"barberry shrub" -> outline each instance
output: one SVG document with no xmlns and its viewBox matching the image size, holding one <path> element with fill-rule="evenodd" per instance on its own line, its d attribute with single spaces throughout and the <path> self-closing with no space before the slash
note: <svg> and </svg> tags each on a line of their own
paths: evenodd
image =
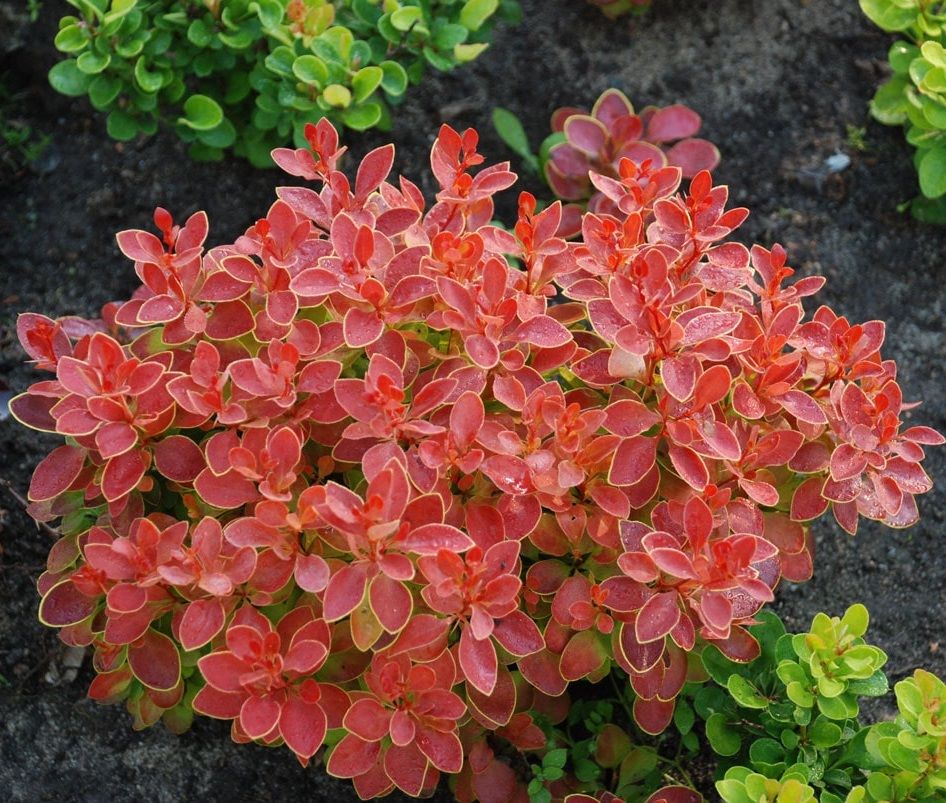
<svg viewBox="0 0 946 803">
<path fill-rule="evenodd" d="M 581 219 L 581 239 L 564 240 L 560 202 L 538 212 L 534 197 L 522 192 L 512 230 L 493 225 L 494 195 L 516 181 L 507 163 L 484 166 L 475 131 L 441 128 L 430 155 L 437 196 L 429 208 L 414 182 L 388 180 L 395 149 L 380 147 L 364 157 L 352 182 L 339 168 L 338 132 L 324 119 L 306 130 L 308 148 L 274 150 L 276 164 L 316 187 L 281 187 L 270 210 L 233 243 L 207 247 L 208 219 L 199 212 L 178 226 L 163 208 L 153 216 L 159 234 L 129 229 L 116 238 L 143 283 L 130 300 L 106 306 L 100 321 L 26 314 L 17 323 L 20 340 L 37 368 L 51 374 L 10 403 L 19 421 L 66 438 L 36 469 L 29 488 L 32 515 L 61 529 L 40 581 L 40 617 L 69 644 L 94 648 L 94 699 L 126 702 L 138 728 L 162 720 L 179 731 L 196 713 L 231 721 L 233 739 L 288 746 L 304 765 L 325 745 L 327 772 L 352 780 L 361 797 L 430 791 L 446 773 L 459 800 L 508 801 L 526 794 L 520 754 L 546 750 L 546 726 L 568 717 L 570 683 L 614 678 L 633 699 L 631 713 L 642 731 L 657 735 L 673 720 L 679 691 L 703 674 L 691 653 L 710 645 L 740 664 L 761 654 L 749 626 L 783 579 L 800 583 L 812 574 L 810 522 L 829 510 L 851 534 L 862 517 L 905 528 L 919 517 L 914 497 L 932 486 L 921 466 L 925 447 L 944 440 L 927 426 L 905 426 L 895 363 L 882 359 L 883 323 L 852 324 L 823 306 L 807 319 L 801 301 L 819 291 L 824 279 L 793 277 L 782 248 L 745 247 L 729 238 L 748 212 L 727 207 L 727 190 L 701 170 L 683 190 L 680 167 L 623 159 L 616 178 L 592 175 L 604 199 Z M 539 788 L 555 781 L 557 757 L 540 767 Z"/>
<path fill-rule="evenodd" d="M 581 225 L 581 211 L 586 208 L 594 212 L 611 204 L 606 189 L 608 183 L 622 179 L 622 164 L 626 161 L 625 170 L 645 169 L 656 174 L 651 184 L 655 187 L 662 181 L 675 182 L 678 167 L 684 178 L 692 178 L 700 172 L 713 170 L 721 160 L 719 150 L 710 141 L 696 137 L 702 125 L 700 115 L 682 103 L 663 107 L 647 106 L 638 115 L 630 100 L 619 89 L 609 88 L 597 99 L 590 111 L 575 107 L 563 107 L 555 110 L 550 121 L 551 133 L 542 143 L 537 154 L 533 153 L 521 121 L 510 111 L 497 107 L 493 113 L 494 126 L 502 139 L 524 162 L 526 166 L 544 178 L 555 197 L 567 203 L 563 211 L 562 233 L 569 236 L 577 233 Z M 639 203 L 647 203 L 649 199 L 641 197 Z"/>
<path fill-rule="evenodd" d="M 389 126 L 391 108 L 401 102 L 409 85 L 421 82 L 426 68 L 447 71 L 473 59 L 486 48 L 497 18 L 515 21 L 519 13 L 515 0 L 204 0 L 156 0 L 69 0 L 79 14 L 62 18 L 54 44 L 69 57 L 52 68 L 49 81 L 56 90 L 70 96 L 88 96 L 94 108 L 107 114 L 107 130 L 114 139 L 126 141 L 168 125 L 189 144 L 194 158 L 217 160 L 228 147 L 260 166 L 271 166 L 270 150 L 286 144 L 304 145 L 304 126 L 325 116 L 338 126 L 360 130 Z"/>
<path fill-rule="evenodd" d="M 865 14 L 883 30 L 900 34 L 906 39 L 894 42 L 889 51 L 889 63 L 894 75 L 877 90 L 871 102 L 871 113 L 880 123 L 905 126 L 907 142 L 916 148 L 914 163 L 918 173 L 921 196 L 911 203 L 911 212 L 920 220 L 946 224 L 946 48 L 946 21 L 941 4 L 924 0 L 860 0 L 860 5 Z"/>
</svg>

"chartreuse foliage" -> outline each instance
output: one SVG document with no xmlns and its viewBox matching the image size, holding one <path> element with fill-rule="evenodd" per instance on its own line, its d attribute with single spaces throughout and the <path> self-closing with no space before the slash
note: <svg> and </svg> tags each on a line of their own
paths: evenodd
<svg viewBox="0 0 946 803">
<path fill-rule="evenodd" d="M 303 127 L 325 116 L 336 125 L 358 130 L 388 126 L 391 107 L 400 103 L 409 85 L 420 83 L 427 67 L 445 71 L 476 58 L 487 46 L 496 18 L 514 20 L 519 12 L 514 0 L 69 0 L 79 13 L 62 18 L 54 44 L 69 57 L 54 66 L 49 75 L 53 88 L 70 96 L 87 95 L 95 108 L 107 114 L 108 133 L 117 140 L 130 140 L 141 134 L 152 134 L 164 123 L 190 144 L 195 158 L 216 159 L 229 147 L 258 165 L 271 165 L 270 149 L 287 144 L 304 145 Z"/>
<path fill-rule="evenodd" d="M 638 800 L 692 803 L 682 764 L 661 762 L 654 750 L 676 732 L 682 751 L 696 748 L 695 716 L 706 716 L 710 741 L 728 756 L 752 750 L 737 727 L 741 718 L 771 732 L 776 749 L 754 757 L 784 770 L 848 737 L 858 694 L 877 692 L 882 655 L 860 642 L 867 620 L 856 608 L 838 623 L 820 617 L 809 635 L 781 640 L 760 611 L 783 579 L 801 583 L 813 573 L 809 523 L 829 510 L 853 534 L 861 517 L 904 528 L 919 517 L 914 497 L 932 486 L 920 463 L 942 436 L 927 427 L 901 425 L 903 402 L 893 361 L 882 359 L 883 323 L 853 324 L 822 306 L 808 320 L 802 302 L 824 284 L 819 276 L 794 280 L 782 248 L 746 247 L 730 237 L 748 211 L 727 208 L 728 192 L 702 170 L 683 189 L 681 166 L 622 157 L 615 176 L 591 173 L 600 197 L 579 218 L 580 239 L 568 241 L 560 201 L 538 212 L 535 197 L 522 192 L 512 229 L 493 224 L 494 195 L 516 183 L 507 163 L 484 166 L 476 132 L 442 127 L 431 152 L 433 203 L 407 178 L 392 183 L 393 145 L 370 151 L 349 179 L 336 130 L 324 119 L 305 128 L 306 148 L 274 150 L 276 164 L 315 186 L 281 187 L 272 206 L 234 242 L 207 247 L 208 217 L 198 212 L 181 224 L 158 208 L 154 233 L 133 228 L 116 237 L 142 284 L 129 300 L 108 304 L 99 320 L 22 315 L 17 330 L 26 353 L 47 376 L 10 402 L 21 422 L 66 439 L 36 469 L 29 488 L 32 514 L 61 530 L 40 581 L 40 617 L 70 644 L 94 649 L 94 699 L 125 702 L 140 728 L 161 720 L 182 731 L 196 713 L 231 721 L 234 739 L 289 747 L 304 765 L 322 750 L 326 769 L 370 800 L 394 790 L 423 795 L 448 775 L 458 799 L 503 802 L 612 788 Z M 613 713 L 571 707 L 570 686 L 606 681 L 618 691 Z M 690 702 L 691 689 L 729 659 L 733 686 Z M 917 725 L 906 746 L 929 739 L 931 721 L 914 705 Z M 902 751 L 884 734 L 875 749 L 899 762 Z M 630 744 L 609 725 L 612 713 L 635 732 Z"/>
<path fill-rule="evenodd" d="M 907 141 L 917 149 L 914 158 L 922 196 L 910 205 L 914 215 L 921 220 L 946 224 L 946 48 L 946 5 L 938 0 L 860 0 L 860 5 L 865 14 L 882 29 L 902 35 L 907 39 L 894 42 L 889 51 L 889 60 L 894 76 L 878 89 L 871 103 L 871 113 L 879 122 L 890 125 L 905 125 Z"/>
<path fill-rule="evenodd" d="M 696 691 L 694 709 L 705 719 L 705 732 L 711 748 L 722 757 L 716 789 L 725 803 L 755 803 L 762 801 L 841 803 L 923 801 L 941 800 L 946 783 L 946 730 L 938 720 L 946 710 L 946 689 L 941 681 L 922 669 L 895 687 L 900 714 L 895 721 L 865 727 L 858 719 L 860 698 L 882 696 L 889 691 L 883 668 L 887 655 L 863 641 L 869 619 L 865 607 L 854 605 L 840 618 L 817 614 L 808 633 L 786 634 L 776 615 L 764 611 L 751 631 L 763 647 L 760 656 L 750 664 L 736 665 L 708 646 L 702 660 L 713 682 Z"/>
</svg>

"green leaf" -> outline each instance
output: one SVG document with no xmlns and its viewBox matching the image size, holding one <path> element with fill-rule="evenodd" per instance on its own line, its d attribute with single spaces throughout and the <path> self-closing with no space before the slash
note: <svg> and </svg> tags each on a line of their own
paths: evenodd
<svg viewBox="0 0 946 803">
<path fill-rule="evenodd" d="M 485 22 L 488 18 L 494 14 L 498 7 L 498 0 L 467 0 L 460 13 L 460 22 L 463 26 L 472 31 L 477 31 Z"/>
<path fill-rule="evenodd" d="M 121 91 L 122 83 L 118 78 L 106 75 L 99 75 L 91 83 L 88 90 L 90 100 L 93 106 L 99 110 L 103 110 L 117 98 Z"/>
<path fill-rule="evenodd" d="M 123 18 L 135 9 L 138 0 L 112 0 L 111 9 L 103 18 L 106 23 L 110 23 Z"/>
<path fill-rule="evenodd" d="M 935 199 L 946 194 L 946 145 L 940 145 L 926 152 L 920 159 L 918 167 L 920 189 L 925 197 Z"/>
<path fill-rule="evenodd" d="M 862 11 L 877 25 L 888 32 L 905 30 L 913 24 L 918 16 L 915 8 L 901 7 L 887 0 L 859 0 Z"/>
<path fill-rule="evenodd" d="M 447 51 L 464 42 L 469 34 L 468 30 L 463 25 L 449 24 L 436 25 L 432 39 L 432 44 L 439 50 Z"/>
<path fill-rule="evenodd" d="M 935 66 L 940 67 L 946 67 L 946 50 L 939 42 L 933 41 L 926 41 L 921 46 L 920 51 L 925 59 Z"/>
<path fill-rule="evenodd" d="M 77 62 L 78 68 L 83 72 L 90 75 L 96 75 L 107 69 L 112 57 L 108 54 L 98 54 L 91 51 L 87 51 L 78 55 Z"/>
<path fill-rule="evenodd" d="M 942 197 L 938 199 L 930 199 L 919 197 L 910 202 L 910 211 L 913 217 L 920 222 L 941 225 L 946 225 L 946 197 Z"/>
<path fill-rule="evenodd" d="M 145 93 L 152 94 L 160 90 L 163 83 L 163 78 L 161 74 L 149 71 L 144 57 L 142 55 L 136 62 L 134 69 L 134 75 L 137 86 Z"/>
<path fill-rule="evenodd" d="M 891 67 L 895 73 L 900 73 L 904 74 L 908 71 L 910 63 L 919 55 L 919 50 L 915 45 L 902 41 L 897 41 L 891 47 L 888 53 L 888 58 Z"/>
<path fill-rule="evenodd" d="M 346 87 L 340 84 L 332 84 L 324 88 L 322 96 L 326 103 L 330 106 L 336 108 L 344 108 L 350 106 L 352 97 L 350 90 Z"/>
<path fill-rule="evenodd" d="M 857 696 L 871 696 L 873 697 L 885 695 L 889 689 L 888 679 L 882 670 L 877 670 L 871 677 L 863 680 L 855 680 L 848 683 L 847 691 Z"/>
<path fill-rule="evenodd" d="M 83 50 L 90 44 L 90 38 L 87 27 L 76 24 L 72 24 L 64 27 L 58 32 L 54 40 L 55 47 L 62 52 L 73 53 Z"/>
<path fill-rule="evenodd" d="M 741 744 L 741 739 L 739 733 L 729 725 L 728 718 L 723 714 L 718 712 L 713 714 L 706 720 L 706 735 L 711 746 L 716 753 L 722 756 L 732 756 L 738 754 Z"/>
<path fill-rule="evenodd" d="M 190 42 L 197 47 L 202 48 L 207 47 L 211 42 L 213 37 L 213 33 L 207 24 L 204 19 L 199 18 L 194 20 L 187 29 L 187 37 Z"/>
<path fill-rule="evenodd" d="M 452 70 L 455 66 L 453 60 L 439 53 L 431 47 L 425 46 L 423 49 L 423 54 L 426 61 L 437 70 L 444 72 Z"/>
<path fill-rule="evenodd" d="M 256 12 L 264 29 L 273 30 L 278 29 L 282 22 L 285 13 L 283 5 L 277 0 L 255 0 L 249 4 L 248 9 L 251 12 Z"/>
<path fill-rule="evenodd" d="M 325 31 L 319 39 L 328 42 L 344 61 L 348 61 L 350 52 L 354 41 L 354 36 L 350 30 L 341 26 L 333 26 Z"/>
<path fill-rule="evenodd" d="M 355 102 L 359 103 L 365 100 L 372 95 L 381 83 L 384 77 L 384 73 L 381 67 L 372 65 L 361 68 L 352 78 L 351 83 Z"/>
<path fill-rule="evenodd" d="M 423 10 L 418 6 L 405 6 L 394 11 L 390 16 L 391 25 L 398 31 L 405 32 L 409 30 L 423 19 Z"/>
<path fill-rule="evenodd" d="M 763 696 L 753 684 L 741 676 L 733 674 L 727 680 L 727 688 L 735 701 L 741 706 L 745 708 L 756 709 L 765 709 L 769 702 L 767 698 Z"/>
<path fill-rule="evenodd" d="M 645 778 L 658 766 L 658 755 L 653 748 L 643 746 L 634 748 L 623 760 L 619 771 L 620 785 L 622 786 L 639 781 Z"/>
<path fill-rule="evenodd" d="M 681 735 L 685 735 L 690 732 L 695 721 L 695 715 L 693 709 L 689 704 L 682 700 L 678 700 L 677 704 L 674 711 L 673 721 L 677 729 Z"/>
<path fill-rule="evenodd" d="M 197 94 L 189 97 L 183 105 L 184 116 L 177 119 L 179 123 L 197 131 L 208 131 L 219 125 L 224 119 L 223 111 L 216 101 L 204 95 Z"/>
<path fill-rule="evenodd" d="M 859 637 L 863 636 L 866 632 L 869 625 L 869 616 L 867 608 L 863 604 L 855 603 L 848 608 L 842 617 L 841 621 L 841 625 L 847 628 L 848 632 L 853 635 Z"/>
<path fill-rule="evenodd" d="M 830 748 L 840 744 L 842 736 L 842 729 L 838 725 L 823 717 L 819 716 L 812 725 L 809 730 L 808 735 L 811 742 L 814 746 L 824 749 Z"/>
<path fill-rule="evenodd" d="M 383 111 L 382 105 L 375 101 L 368 101 L 357 106 L 353 106 L 346 109 L 342 112 L 342 120 L 346 126 L 354 130 L 363 131 L 371 128 L 379 124 L 382 119 Z"/>
<path fill-rule="evenodd" d="M 488 48 L 488 43 L 472 43 L 468 44 L 458 44 L 454 46 L 453 51 L 454 59 L 459 63 L 467 63 L 474 60 Z"/>
<path fill-rule="evenodd" d="M 827 717 L 834 720 L 843 720 L 857 716 L 858 710 L 858 705 L 845 694 L 837 697 L 830 697 L 818 696 L 817 701 L 818 709 Z"/>
<path fill-rule="evenodd" d="M 767 738 L 758 738 L 750 746 L 749 755 L 752 762 L 757 765 L 766 765 L 766 767 L 773 767 L 781 764 L 784 769 L 785 751 L 781 744 L 773 739 Z"/>
<path fill-rule="evenodd" d="M 106 121 L 106 125 L 108 133 L 112 138 L 121 141 L 130 141 L 138 134 L 138 126 L 134 118 L 122 110 L 114 110 L 108 114 Z"/>
<path fill-rule="evenodd" d="M 304 83 L 321 88 L 328 80 L 328 70 L 324 61 L 317 56 L 310 54 L 297 57 L 292 63 L 291 69 L 296 78 Z"/>
<path fill-rule="evenodd" d="M 53 66 L 49 73 L 49 81 L 53 88 L 62 94 L 73 97 L 84 95 L 87 91 L 92 79 L 93 78 L 79 69 L 75 60 L 68 59 Z"/>
<path fill-rule="evenodd" d="M 538 161 L 529 144 L 528 137 L 518 117 L 510 111 L 501 107 L 495 107 L 492 113 L 492 120 L 495 128 L 501 139 L 511 150 L 522 158 L 533 172 L 538 172 Z"/>
<path fill-rule="evenodd" d="M 556 748 L 558 749 L 549 750 L 543 758 L 543 767 L 550 767 L 563 768 L 567 762 L 568 752 L 566 748 Z"/>
<path fill-rule="evenodd" d="M 870 104 L 870 110 L 873 117 L 883 124 L 892 125 L 902 124 L 906 119 L 908 101 L 905 92 L 909 79 L 905 76 L 896 76 L 879 87 Z"/>
<path fill-rule="evenodd" d="M 230 120 L 224 119 L 219 125 L 208 131 L 203 131 L 198 133 L 198 137 L 199 141 L 214 148 L 227 148 L 234 144 L 236 137 L 236 131 Z"/>
<path fill-rule="evenodd" d="M 408 77 L 406 72 L 402 66 L 397 62 L 388 60 L 381 62 L 380 66 L 383 72 L 381 84 L 382 89 L 391 96 L 398 97 L 402 95 L 406 90 L 408 85 Z"/>
</svg>

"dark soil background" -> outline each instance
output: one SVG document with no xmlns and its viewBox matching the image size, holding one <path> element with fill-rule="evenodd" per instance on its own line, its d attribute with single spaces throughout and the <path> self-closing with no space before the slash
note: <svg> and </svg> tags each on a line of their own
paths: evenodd
<svg viewBox="0 0 946 803">
<path fill-rule="evenodd" d="M 916 193 L 916 178 L 902 133 L 870 121 L 866 104 L 882 77 L 890 39 L 862 17 L 854 0 L 660 0 L 646 17 L 613 24 L 581 0 L 523 0 L 525 24 L 499 32 L 490 50 L 468 69 L 429 77 L 398 112 L 393 133 L 348 137 L 356 156 L 391 138 L 399 146 L 396 168 L 416 180 L 425 174 L 429 146 L 441 121 L 480 129 L 483 151 L 495 159 L 510 158 L 488 121 L 492 106 L 502 105 L 520 114 L 535 144 L 547 133 L 549 113 L 559 105 L 588 105 L 608 86 L 619 86 L 639 105 L 684 102 L 703 114 L 705 135 L 718 144 L 724 156 L 716 178 L 730 185 L 733 199 L 753 211 L 740 236 L 748 242 L 783 243 L 801 274 L 822 273 L 830 279 L 821 300 L 856 321 L 878 318 L 888 321 L 887 355 L 898 360 L 906 398 L 926 400 L 911 418 L 944 430 L 946 231 L 918 224 L 895 209 Z M 120 146 L 107 138 L 104 122 L 85 101 L 59 97 L 48 85 L 45 74 L 58 58 L 52 44 L 58 18 L 72 10 L 61 0 L 44 0 L 37 22 L 29 24 L 22 0 L 0 0 L 0 75 L 19 105 L 10 114 L 51 138 L 49 146 L 33 166 L 0 174 L 0 391 L 21 391 L 33 378 L 14 335 L 15 316 L 24 310 L 93 316 L 105 301 L 126 297 L 134 287 L 133 270 L 114 245 L 115 230 L 150 226 L 150 211 L 160 203 L 180 218 L 202 207 L 211 214 L 211 242 L 228 242 L 267 210 L 280 176 L 236 160 L 195 165 L 172 134 Z M 232 745 L 223 724 L 204 720 L 180 739 L 158 727 L 135 734 L 123 709 L 97 707 L 83 696 L 91 671 L 85 666 L 74 683 L 50 683 L 64 655 L 55 635 L 38 624 L 34 586 L 52 539 L 25 516 L 15 494 L 24 494 L 32 469 L 54 442 L 5 420 L 0 426 L 0 572 L 0 797 L 12 801 L 355 800 L 350 787 L 298 766 L 287 751 Z M 819 609 L 836 615 L 858 600 L 872 612 L 871 638 L 891 655 L 887 668 L 895 681 L 920 666 L 946 674 L 946 552 L 941 531 L 946 502 L 946 449 L 929 457 L 926 467 L 941 484 L 919 502 L 924 520 L 910 531 L 896 532 L 865 524 L 853 540 L 828 521 L 817 523 L 816 574 L 810 584 L 782 587 L 777 607 L 791 628 L 803 628 Z M 823 161 L 839 151 L 852 159 L 847 170 L 828 176 Z M 859 150 L 847 127 L 865 128 L 866 150 Z M 890 713 L 889 701 L 872 709 L 875 716 Z"/>
</svg>

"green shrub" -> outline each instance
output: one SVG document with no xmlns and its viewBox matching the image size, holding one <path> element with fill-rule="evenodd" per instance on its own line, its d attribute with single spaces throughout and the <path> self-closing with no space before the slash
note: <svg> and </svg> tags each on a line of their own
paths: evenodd
<svg viewBox="0 0 946 803">
<path fill-rule="evenodd" d="M 428 66 L 445 72 L 478 56 L 486 47 L 496 18 L 514 19 L 518 11 L 515 0 L 169 0 L 69 0 L 79 14 L 62 18 L 55 46 L 70 57 L 52 68 L 49 81 L 57 91 L 70 96 L 87 95 L 95 108 L 107 114 L 108 133 L 118 141 L 155 133 L 160 123 L 172 127 L 191 147 L 192 157 L 217 160 L 228 147 L 260 167 L 271 165 L 270 150 L 291 143 L 302 147 L 304 125 L 325 116 L 338 126 L 359 130 L 389 126 L 391 107 L 400 103 L 408 86 L 420 82 Z"/>
</svg>

